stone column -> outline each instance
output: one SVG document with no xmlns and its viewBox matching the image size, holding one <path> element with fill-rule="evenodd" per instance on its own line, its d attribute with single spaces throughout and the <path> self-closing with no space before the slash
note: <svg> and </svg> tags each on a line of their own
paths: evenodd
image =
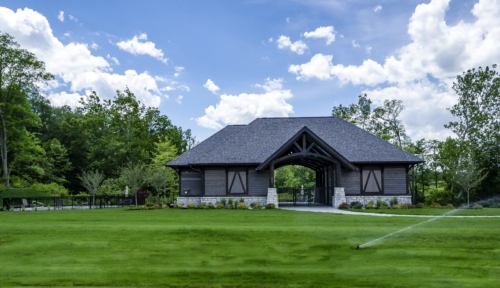
<svg viewBox="0 0 500 288">
<path fill-rule="evenodd" d="M 346 202 L 346 198 L 345 194 L 344 187 L 335 187 L 334 190 L 334 194 L 332 197 L 332 204 L 333 208 L 338 208 L 340 204 Z"/>
<path fill-rule="evenodd" d="M 268 188 L 267 203 L 268 204 L 273 203 L 271 204 L 275 204 L 275 207 L 278 208 L 277 190 L 276 188 Z"/>
</svg>

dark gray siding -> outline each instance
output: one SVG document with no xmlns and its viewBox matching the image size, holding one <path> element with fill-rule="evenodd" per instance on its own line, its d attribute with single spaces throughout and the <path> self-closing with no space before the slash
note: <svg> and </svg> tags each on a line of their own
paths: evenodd
<svg viewBox="0 0 500 288">
<path fill-rule="evenodd" d="M 267 196 L 269 184 L 269 170 L 261 171 L 256 171 L 254 166 L 253 168 L 249 168 L 248 175 L 249 179 L 248 180 L 249 195 L 265 195 Z"/>
<path fill-rule="evenodd" d="M 226 169 L 206 169 L 205 172 L 205 196 L 221 196 L 226 194 Z"/>
<path fill-rule="evenodd" d="M 202 194 L 202 177 L 201 173 L 198 172 L 193 170 L 183 169 L 181 171 L 181 190 L 182 188 L 181 194 L 185 190 L 190 189 L 190 195 L 193 196 L 201 196 Z"/>
<path fill-rule="evenodd" d="M 343 169 L 341 171 L 341 183 L 344 188 L 345 194 L 360 194 L 360 171 L 350 171 Z"/>
<path fill-rule="evenodd" d="M 402 166 L 397 167 L 384 167 L 384 194 L 407 194 L 406 181 L 406 168 Z"/>
</svg>

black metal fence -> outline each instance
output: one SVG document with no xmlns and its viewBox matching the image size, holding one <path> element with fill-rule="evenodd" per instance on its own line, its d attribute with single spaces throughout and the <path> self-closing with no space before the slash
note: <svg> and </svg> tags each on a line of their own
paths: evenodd
<svg viewBox="0 0 500 288">
<path fill-rule="evenodd" d="M 136 198 L 132 196 L 125 197 L 123 194 L 119 196 L 96 196 L 94 201 L 93 197 L 89 196 L 79 196 L 57 197 L 35 197 L 3 198 L 3 210 L 10 210 L 19 211 L 23 209 L 23 206 L 26 211 L 35 210 L 45 210 L 52 209 L 56 210 L 77 209 L 92 209 L 113 208 L 126 207 L 132 205 L 145 205 L 145 198 L 138 198 L 136 204 Z"/>
<path fill-rule="evenodd" d="M 333 188 L 318 187 L 302 188 L 295 188 L 285 187 L 283 188 L 277 188 L 277 193 L 279 206 L 300 206 L 327 205 L 331 205 Z"/>
</svg>

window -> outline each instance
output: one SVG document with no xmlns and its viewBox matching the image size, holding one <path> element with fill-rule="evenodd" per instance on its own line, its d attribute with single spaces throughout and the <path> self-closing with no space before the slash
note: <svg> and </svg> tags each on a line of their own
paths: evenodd
<svg viewBox="0 0 500 288">
<path fill-rule="evenodd" d="M 366 166 L 362 168 L 362 192 L 365 193 L 381 193 L 383 192 L 382 179 L 382 171 L 381 167 L 377 166 Z"/>
<path fill-rule="evenodd" d="M 245 194 L 248 192 L 247 187 L 247 171 L 244 167 L 243 169 L 239 168 L 229 168 L 228 171 L 227 183 L 228 191 L 229 194 Z"/>
</svg>

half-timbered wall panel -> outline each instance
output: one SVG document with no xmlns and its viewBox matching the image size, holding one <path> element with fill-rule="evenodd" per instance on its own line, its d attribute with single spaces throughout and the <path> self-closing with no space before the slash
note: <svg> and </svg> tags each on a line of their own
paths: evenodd
<svg viewBox="0 0 500 288">
<path fill-rule="evenodd" d="M 226 169 L 206 169 L 205 172 L 205 195 L 212 196 L 220 196 L 226 194 Z"/>
<path fill-rule="evenodd" d="M 249 168 L 248 175 L 248 183 L 249 195 L 267 195 L 268 191 L 269 183 L 269 170 L 261 171 L 256 171 L 255 168 Z"/>
<path fill-rule="evenodd" d="M 344 188 L 345 194 L 360 194 L 360 171 L 350 171 L 343 169 L 342 168 L 341 173 L 341 181 L 342 185 Z"/>
<path fill-rule="evenodd" d="M 406 168 L 402 167 L 390 167 L 386 166 L 384 169 L 384 194 L 407 194 L 406 181 Z"/>
<path fill-rule="evenodd" d="M 193 196 L 201 196 L 202 194 L 203 185 L 202 180 L 202 175 L 200 172 L 188 169 L 185 169 L 181 170 L 181 189 L 182 189 L 181 193 L 186 190 L 190 189 L 190 195 Z"/>
<path fill-rule="evenodd" d="M 247 193 L 246 168 L 229 168 L 228 171 L 228 181 L 227 185 L 229 194 L 242 194 Z"/>
</svg>

